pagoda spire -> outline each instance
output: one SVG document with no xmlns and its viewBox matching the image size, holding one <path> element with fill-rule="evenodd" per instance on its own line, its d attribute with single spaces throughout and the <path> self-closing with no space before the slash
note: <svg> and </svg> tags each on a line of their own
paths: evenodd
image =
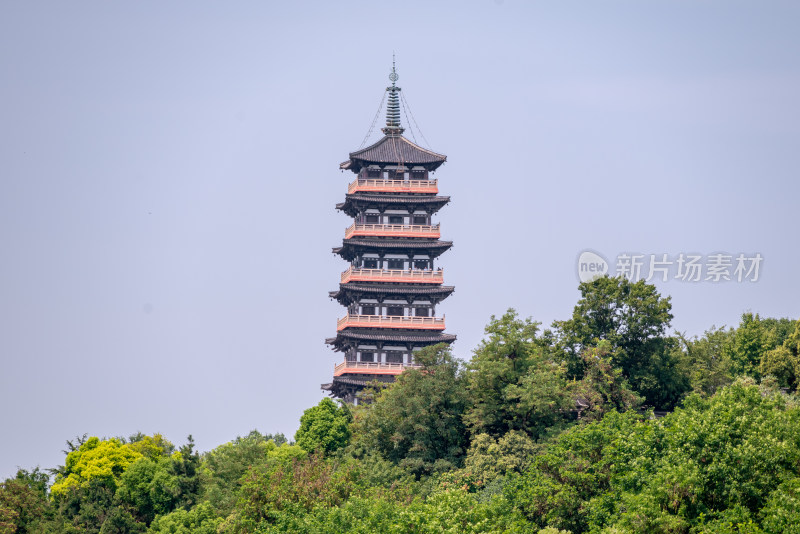
<svg viewBox="0 0 800 534">
<path fill-rule="evenodd" d="M 402 89 L 396 86 L 396 82 L 399 78 L 396 71 L 394 55 L 393 56 L 393 66 L 392 71 L 389 76 L 389 80 L 393 83 L 385 89 L 389 94 L 387 106 L 386 119 L 386 127 L 381 129 L 386 136 L 400 136 L 404 131 L 401 125 L 400 118 L 400 110 L 399 93 Z"/>
</svg>

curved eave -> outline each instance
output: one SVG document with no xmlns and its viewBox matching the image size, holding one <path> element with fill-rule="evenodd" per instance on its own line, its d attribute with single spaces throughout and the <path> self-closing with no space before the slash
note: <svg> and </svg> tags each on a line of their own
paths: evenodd
<svg viewBox="0 0 800 534">
<path fill-rule="evenodd" d="M 424 148 L 412 142 L 400 135 L 387 135 L 368 147 L 349 154 L 349 160 L 339 165 L 342 170 L 350 170 L 357 173 L 364 167 L 373 164 L 381 166 L 390 165 L 421 166 L 432 172 L 446 161 L 446 156 Z"/>
<path fill-rule="evenodd" d="M 415 333 L 398 333 L 397 331 L 373 329 L 365 330 L 357 330 L 347 330 L 338 332 L 336 337 L 325 339 L 326 344 L 331 345 L 335 351 L 339 351 L 343 350 L 350 345 L 356 344 L 360 341 L 377 343 L 420 346 L 426 346 L 441 343 L 453 343 L 456 339 L 456 335 L 438 332 L 434 333 L 427 332 Z"/>
<path fill-rule="evenodd" d="M 435 258 L 445 252 L 452 247 L 453 243 L 450 241 L 411 239 L 367 239 L 351 238 L 343 240 L 343 245 L 332 249 L 333 253 L 338 254 L 347 261 L 354 259 L 358 253 L 389 251 L 393 252 L 404 251 L 414 252 L 419 251 L 425 251 Z"/>
<path fill-rule="evenodd" d="M 348 305 L 365 296 L 382 295 L 389 297 L 407 298 L 411 296 L 418 300 L 425 298 L 437 304 L 454 293 L 455 286 L 446 286 L 426 287 L 418 285 L 378 283 L 372 284 L 355 283 L 340 284 L 340 290 L 329 292 L 329 296 L 344 306 Z"/>
<path fill-rule="evenodd" d="M 394 381 L 394 376 L 383 376 L 365 375 L 357 376 L 350 375 L 346 376 L 336 376 L 331 383 L 321 384 L 321 390 L 330 392 L 332 395 L 340 398 L 347 394 L 350 390 L 355 389 L 359 391 L 369 386 L 376 385 L 386 387 Z"/>
<path fill-rule="evenodd" d="M 426 206 L 432 215 L 450 202 L 450 196 L 416 195 L 374 194 L 353 193 L 355 194 L 347 194 L 345 202 L 336 204 L 336 209 L 340 210 L 352 217 L 356 217 L 360 210 L 376 207 L 407 207 L 411 211 L 416 210 L 420 206 Z"/>
</svg>

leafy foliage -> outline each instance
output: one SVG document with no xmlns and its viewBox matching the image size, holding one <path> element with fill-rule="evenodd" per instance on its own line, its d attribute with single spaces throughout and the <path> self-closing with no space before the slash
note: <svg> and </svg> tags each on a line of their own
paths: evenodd
<svg viewBox="0 0 800 534">
<path fill-rule="evenodd" d="M 522 431 L 535 439 L 546 434 L 549 429 L 563 421 L 565 414 L 574 403 L 568 391 L 563 368 L 546 353 L 537 337 L 538 325 L 529 319 L 521 320 L 514 310 L 510 310 L 499 319 L 493 316 L 485 331 L 487 337 L 476 350 L 468 366 L 469 372 L 466 379 L 470 402 L 464 418 L 473 433 L 484 433 L 494 436 L 501 436 L 512 430 Z"/>
<path fill-rule="evenodd" d="M 401 374 L 393 386 L 377 392 L 372 403 L 357 407 L 354 414 L 354 432 L 358 437 L 356 446 L 375 451 L 384 458 L 407 469 L 418 476 L 449 469 L 459 464 L 464 454 L 467 442 L 465 429 L 462 419 L 466 403 L 462 365 L 452 355 L 446 345 L 440 344 L 420 350 L 415 356 L 416 362 L 421 365 L 421 369 L 410 369 Z"/>
<path fill-rule="evenodd" d="M 223 519 L 216 515 L 211 505 L 207 502 L 201 502 L 189 511 L 182 509 L 176 510 L 166 515 L 156 517 L 150 526 L 147 534 L 215 534 Z"/>
<path fill-rule="evenodd" d="M 586 349 L 595 346 L 601 341 L 606 340 L 612 349 L 609 353 L 613 366 L 619 368 L 634 390 L 641 394 L 650 405 L 662 408 L 669 408 L 675 405 L 689 387 L 688 380 L 679 370 L 676 355 L 676 341 L 665 336 L 672 319 L 670 297 L 662 298 L 653 285 L 646 284 L 643 280 L 634 283 L 623 277 L 616 278 L 605 276 L 580 284 L 581 298 L 574 309 L 572 318 L 565 321 L 555 321 L 554 326 L 559 333 L 559 340 L 566 353 L 570 377 L 581 378 L 585 371 L 585 363 L 580 356 Z"/>
<path fill-rule="evenodd" d="M 300 420 L 300 427 L 295 435 L 296 444 L 310 453 L 319 450 L 329 454 L 347 445 L 350 437 L 350 430 L 349 426 L 352 418 L 348 409 L 345 405 L 337 406 L 331 399 L 326 397 L 316 406 L 306 410 Z"/>
<path fill-rule="evenodd" d="M 304 412 L 293 445 L 282 435 L 251 432 L 200 456 L 191 438 L 179 449 L 159 434 L 106 439 L 84 435 L 68 442 L 64 465 L 53 470 L 54 484 L 41 470 L 23 471 L 0 484 L 0 534 L 230 533 L 529 533 L 551 534 L 608 533 L 800 533 L 800 413 L 797 390 L 800 374 L 800 322 L 745 314 L 737 328 L 712 328 L 696 339 L 666 333 L 672 318 L 669 298 L 662 298 L 653 286 L 605 277 L 583 284 L 572 318 L 542 332 L 533 320 L 520 318 L 513 309 L 489 322 L 483 339 L 466 366 L 443 345 L 426 348 L 415 355 L 422 368 L 406 370 L 391 386 L 366 391 L 355 408 L 324 399 Z M 672 410 L 661 419 L 642 404 Z"/>
<path fill-rule="evenodd" d="M 268 460 L 270 453 L 287 443 L 283 434 L 274 435 L 270 434 L 264 435 L 254 429 L 246 436 L 237 438 L 212 450 L 204 455 L 201 470 L 201 476 L 203 484 L 203 497 L 219 514 L 226 515 L 232 511 L 236 501 L 242 478 L 251 467 L 257 468 L 264 465 Z"/>
<path fill-rule="evenodd" d="M 124 470 L 142 455 L 129 445 L 124 444 L 117 438 L 102 440 L 96 437 L 91 437 L 79 447 L 67 455 L 64 472 L 58 475 L 51 489 L 53 495 L 63 495 L 73 489 L 84 487 L 93 480 L 98 480 L 107 485 L 113 493 Z"/>
</svg>

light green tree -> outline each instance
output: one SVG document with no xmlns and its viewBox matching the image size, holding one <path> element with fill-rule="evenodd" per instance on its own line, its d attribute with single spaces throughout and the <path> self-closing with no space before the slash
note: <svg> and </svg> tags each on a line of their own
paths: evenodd
<svg viewBox="0 0 800 534">
<path fill-rule="evenodd" d="M 131 463 L 142 457 L 142 454 L 133 449 L 130 445 L 124 444 L 117 438 L 101 440 L 97 437 L 91 437 L 67 455 L 63 472 L 59 473 L 51 489 L 51 493 L 55 495 L 62 495 L 95 479 L 103 480 L 111 489 L 115 490 L 122 474 Z"/>
</svg>

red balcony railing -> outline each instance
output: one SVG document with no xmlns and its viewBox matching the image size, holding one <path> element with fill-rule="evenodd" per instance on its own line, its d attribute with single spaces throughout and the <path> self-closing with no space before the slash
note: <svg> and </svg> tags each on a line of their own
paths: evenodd
<svg viewBox="0 0 800 534">
<path fill-rule="evenodd" d="M 421 368 L 416 364 L 391 363 L 369 362 L 363 362 L 345 361 L 336 365 L 334 369 L 334 376 L 339 376 L 350 373 L 380 375 L 397 375 L 401 373 L 406 369 L 411 368 Z"/>
<path fill-rule="evenodd" d="M 345 230 L 345 239 L 360 236 L 402 237 L 421 238 L 429 238 L 438 239 L 440 236 L 440 228 L 439 224 L 433 225 L 409 225 L 387 224 L 361 224 L 355 223 Z"/>
<path fill-rule="evenodd" d="M 407 181 L 403 180 L 367 179 L 362 178 L 358 178 L 348 185 L 348 194 L 359 192 L 387 192 L 410 193 L 438 193 L 438 189 L 437 180 L 411 180 Z"/>
<path fill-rule="evenodd" d="M 337 331 L 352 327 L 361 327 L 402 329 L 445 330 L 445 321 L 444 317 L 393 316 L 367 315 L 352 315 L 348 314 L 337 321 Z"/>
<path fill-rule="evenodd" d="M 351 281 L 374 282 L 413 283 L 443 284 L 443 270 L 418 270 L 372 269 L 352 268 L 352 267 L 341 273 L 341 283 L 347 283 Z"/>
</svg>

